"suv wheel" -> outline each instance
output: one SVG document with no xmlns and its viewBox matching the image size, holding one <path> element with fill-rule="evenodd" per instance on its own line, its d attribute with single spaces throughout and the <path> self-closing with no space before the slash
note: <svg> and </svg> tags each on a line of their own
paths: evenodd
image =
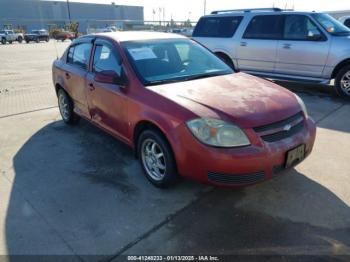
<svg viewBox="0 0 350 262">
<path fill-rule="evenodd" d="M 21 36 L 18 37 L 18 42 L 21 43 L 23 42 L 23 37 Z"/>
<path fill-rule="evenodd" d="M 73 111 L 74 105 L 73 107 L 73 102 L 66 92 L 62 89 L 59 89 L 58 92 L 58 104 L 60 113 L 62 118 L 65 123 L 70 124 L 76 124 L 80 119 L 80 117 Z"/>
<path fill-rule="evenodd" d="M 6 42 L 6 38 L 2 38 L 1 41 L 2 44 L 5 45 L 7 41 Z"/>
<path fill-rule="evenodd" d="M 233 69 L 235 69 L 234 66 L 233 62 L 232 62 L 231 58 L 226 55 L 222 53 L 216 53 L 217 57 L 219 57 L 222 61 Z"/>
<path fill-rule="evenodd" d="M 176 169 L 176 165 L 174 157 L 170 147 L 163 135 L 158 132 L 154 130 L 145 130 L 140 136 L 138 140 L 138 154 L 140 162 L 143 168 L 145 174 L 148 180 L 154 185 L 158 187 L 164 188 L 173 185 L 177 182 L 178 178 Z"/>
<path fill-rule="evenodd" d="M 338 95 L 344 98 L 350 99 L 350 65 L 346 65 L 348 66 L 343 67 L 338 73 L 335 80 L 335 89 Z"/>
<path fill-rule="evenodd" d="M 37 43 L 41 42 L 40 41 L 39 38 L 36 38 L 35 41 Z"/>
</svg>

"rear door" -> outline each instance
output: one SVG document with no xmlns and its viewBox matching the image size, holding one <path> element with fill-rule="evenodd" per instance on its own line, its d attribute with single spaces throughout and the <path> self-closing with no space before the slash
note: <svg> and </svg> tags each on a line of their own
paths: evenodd
<svg viewBox="0 0 350 262">
<path fill-rule="evenodd" d="M 282 15 L 257 15 L 252 18 L 243 34 L 241 41 L 238 43 L 237 52 L 237 57 L 238 69 L 244 71 L 251 71 L 266 72 L 270 73 L 274 72 L 275 65 L 277 57 L 277 51 L 278 39 L 280 39 L 282 35 Z"/>
<path fill-rule="evenodd" d="M 123 88 L 115 84 L 103 83 L 95 81 L 95 75 L 104 71 L 113 71 L 120 76 L 122 68 L 120 55 L 118 51 L 112 43 L 106 40 L 98 39 L 95 42 L 94 52 L 91 71 L 87 76 L 88 94 L 87 92 L 90 113 L 92 120 L 115 135 L 123 139 L 126 137 L 127 127 L 127 108 L 126 104 L 127 99 L 125 91 Z"/>
<path fill-rule="evenodd" d="M 92 46 L 91 39 L 86 42 L 77 43 L 69 48 L 67 54 L 66 63 L 63 68 L 64 72 L 64 84 L 66 89 L 74 102 L 74 109 L 77 113 L 86 117 L 90 118 L 87 101 L 86 92 L 86 76 L 88 71 L 88 67 Z"/>
<path fill-rule="evenodd" d="M 278 43 L 278 47 L 276 69 L 276 73 L 308 77 L 321 77 L 326 63 L 330 46 L 330 42 L 318 27 L 307 15 L 297 14 L 284 15 L 284 23 L 283 38 Z"/>
</svg>

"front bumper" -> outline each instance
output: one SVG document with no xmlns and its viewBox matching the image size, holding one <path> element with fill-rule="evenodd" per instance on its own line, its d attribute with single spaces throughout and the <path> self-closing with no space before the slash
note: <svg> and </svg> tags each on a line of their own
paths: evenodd
<svg viewBox="0 0 350 262">
<path fill-rule="evenodd" d="M 178 131 L 178 138 L 181 143 L 176 143 L 173 147 L 175 153 L 179 175 L 189 177 L 202 182 L 222 186 L 240 187 L 255 184 L 274 177 L 286 170 L 284 167 L 286 159 L 286 153 L 290 150 L 300 145 L 305 144 L 305 158 L 311 153 L 314 144 L 316 133 L 316 127 L 314 122 L 310 117 L 304 121 L 304 126 L 302 130 L 296 134 L 288 138 L 275 142 L 265 142 L 251 129 L 245 131 L 252 143 L 250 146 L 238 148 L 218 148 L 206 146 L 197 141 L 186 127 L 182 126 Z"/>
</svg>

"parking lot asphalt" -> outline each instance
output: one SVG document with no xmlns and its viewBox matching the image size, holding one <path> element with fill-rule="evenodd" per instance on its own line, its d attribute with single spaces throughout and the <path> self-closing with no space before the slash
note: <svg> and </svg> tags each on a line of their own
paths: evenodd
<svg viewBox="0 0 350 262">
<path fill-rule="evenodd" d="M 290 255 L 324 256 L 346 261 L 350 255 L 350 163 L 349 159 L 350 137 L 350 103 L 333 97 L 330 86 L 326 88 L 280 83 L 296 91 L 303 98 L 311 115 L 317 123 L 317 136 L 314 149 L 310 157 L 294 169 L 270 181 L 244 189 L 224 189 L 207 186 L 184 180 L 175 187 L 167 190 L 156 189 L 147 182 L 137 161 L 129 148 L 85 121 L 74 127 L 68 127 L 61 121 L 51 80 L 51 62 L 56 57 L 55 48 L 60 55 L 68 43 L 50 43 L 8 45 L 0 47 L 0 254 L 64 254 L 71 255 L 72 260 L 121 260 L 125 254 L 200 254 L 273 255 L 283 255 L 287 261 Z M 88 255 L 104 255 L 99 259 Z"/>
</svg>

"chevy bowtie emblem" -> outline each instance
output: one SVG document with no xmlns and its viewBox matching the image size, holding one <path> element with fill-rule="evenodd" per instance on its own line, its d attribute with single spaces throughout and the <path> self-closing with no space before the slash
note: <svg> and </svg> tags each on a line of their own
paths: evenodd
<svg viewBox="0 0 350 262">
<path fill-rule="evenodd" d="M 293 127 L 289 124 L 288 124 L 284 126 L 283 129 L 284 131 L 288 131 Z"/>
</svg>

